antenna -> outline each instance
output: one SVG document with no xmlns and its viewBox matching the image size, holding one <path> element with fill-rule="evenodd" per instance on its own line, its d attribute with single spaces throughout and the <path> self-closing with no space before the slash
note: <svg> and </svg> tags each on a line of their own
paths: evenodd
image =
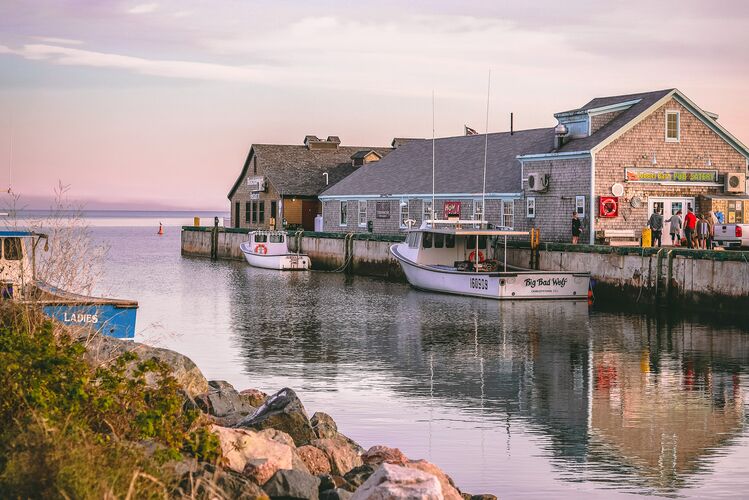
<svg viewBox="0 0 749 500">
<path fill-rule="evenodd" d="M 435 94 L 433 88 L 432 97 L 432 189 L 432 199 L 431 216 L 432 220 L 430 226 L 434 227 L 435 213 Z"/>
<path fill-rule="evenodd" d="M 9 179 L 8 180 L 8 187 L 7 192 L 11 194 L 12 188 L 12 176 L 13 154 L 14 131 L 13 124 L 13 118 L 11 114 L 10 119 L 10 141 L 9 154 L 8 175 Z"/>
<path fill-rule="evenodd" d="M 488 136 L 489 114 L 490 95 L 491 79 L 491 69 L 489 69 L 488 79 L 487 94 L 486 116 L 485 131 L 485 147 L 484 156 L 483 175 L 482 198 L 482 204 L 481 223 L 485 222 L 485 214 L 486 210 L 485 203 L 486 181 L 488 146 Z"/>
</svg>

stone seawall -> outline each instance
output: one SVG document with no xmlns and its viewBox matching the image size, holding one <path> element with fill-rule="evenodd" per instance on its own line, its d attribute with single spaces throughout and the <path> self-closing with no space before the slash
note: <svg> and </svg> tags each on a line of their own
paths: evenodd
<svg viewBox="0 0 749 500">
<path fill-rule="evenodd" d="M 688 250 L 684 249 L 595 246 L 550 243 L 542 244 L 539 253 L 540 270 L 591 271 L 596 302 L 613 305 L 644 305 L 669 304 L 678 308 L 682 307 L 742 314 L 749 314 L 749 252 Z M 345 234 L 302 232 L 289 234 L 289 247 L 294 251 L 300 250 L 311 257 L 313 270 L 336 270 L 359 275 L 375 276 L 406 281 L 398 262 L 389 254 L 389 246 L 404 239 L 399 236 L 356 234 L 347 239 Z M 211 228 L 184 227 L 182 234 L 182 255 L 209 257 L 211 252 Z M 229 229 L 218 233 L 218 259 L 243 260 L 238 244 L 246 240 L 247 230 Z M 527 268 L 530 258 L 530 250 L 527 243 L 512 242 L 508 248 L 508 264 Z"/>
</svg>

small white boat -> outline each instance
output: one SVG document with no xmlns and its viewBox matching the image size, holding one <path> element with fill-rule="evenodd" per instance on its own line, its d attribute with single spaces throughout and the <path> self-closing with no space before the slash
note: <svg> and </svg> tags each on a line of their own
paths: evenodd
<svg viewBox="0 0 749 500">
<path fill-rule="evenodd" d="M 249 240 L 240 244 L 240 248 L 249 264 L 255 267 L 279 270 L 306 270 L 310 268 L 310 258 L 304 254 L 290 252 L 288 248 L 288 234 L 284 231 L 251 231 L 249 235 Z"/>
<path fill-rule="evenodd" d="M 587 300 L 590 283 L 590 273 L 556 271 L 552 272 L 521 269 L 506 266 L 506 248 L 507 236 L 528 236 L 528 232 L 498 230 L 484 228 L 485 224 L 474 221 L 453 221 L 435 221 L 431 226 L 426 224 L 420 229 L 409 231 L 406 241 L 391 246 L 390 251 L 399 262 L 410 284 L 416 288 L 431 291 L 504 300 L 531 299 L 570 299 Z M 504 238 L 504 254 L 501 263 L 497 259 L 501 238 Z"/>
</svg>

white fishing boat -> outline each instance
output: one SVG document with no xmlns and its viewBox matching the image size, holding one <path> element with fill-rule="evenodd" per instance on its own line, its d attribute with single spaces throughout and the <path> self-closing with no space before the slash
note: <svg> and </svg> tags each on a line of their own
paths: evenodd
<svg viewBox="0 0 749 500">
<path fill-rule="evenodd" d="M 278 270 L 306 270 L 310 268 L 310 258 L 304 254 L 290 252 L 288 248 L 288 234 L 284 231 L 274 231 L 250 231 L 248 241 L 241 243 L 240 248 L 249 264 L 255 267 Z"/>
<path fill-rule="evenodd" d="M 505 300 L 534 299 L 570 299 L 587 300 L 590 283 L 590 273 L 527 270 L 508 266 L 506 260 L 507 237 L 528 236 L 529 232 L 488 229 L 487 224 L 474 221 L 453 221 L 443 220 L 424 225 L 419 229 L 409 231 L 405 242 L 392 245 L 390 251 L 399 262 L 410 284 L 417 288 L 430 291 Z"/>
</svg>

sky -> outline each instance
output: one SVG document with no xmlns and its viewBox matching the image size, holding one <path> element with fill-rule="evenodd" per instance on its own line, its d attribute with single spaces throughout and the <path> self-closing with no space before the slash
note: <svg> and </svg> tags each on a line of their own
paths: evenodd
<svg viewBox="0 0 749 500">
<path fill-rule="evenodd" d="M 516 2 L 494 1 L 337 1 L 235 0 L 191 1 L 0 0 L 0 193 L 10 187 L 28 208 L 46 208 L 57 184 L 69 185 L 69 195 L 90 208 L 229 210 L 226 195 L 239 174 L 251 143 L 301 144 L 305 135 L 340 136 L 344 145 L 385 146 L 395 137 L 431 137 L 433 91 L 436 136 L 461 135 L 464 124 L 484 132 L 488 77 L 491 71 L 489 131 L 505 131 L 513 111 L 516 129 L 554 126 L 553 113 L 578 107 L 594 97 L 677 87 L 704 109 L 719 113 L 721 123 L 744 143 L 749 143 L 749 2 L 734 0 L 715 2 L 680 0 L 609 2 L 586 0 Z"/>
</svg>

